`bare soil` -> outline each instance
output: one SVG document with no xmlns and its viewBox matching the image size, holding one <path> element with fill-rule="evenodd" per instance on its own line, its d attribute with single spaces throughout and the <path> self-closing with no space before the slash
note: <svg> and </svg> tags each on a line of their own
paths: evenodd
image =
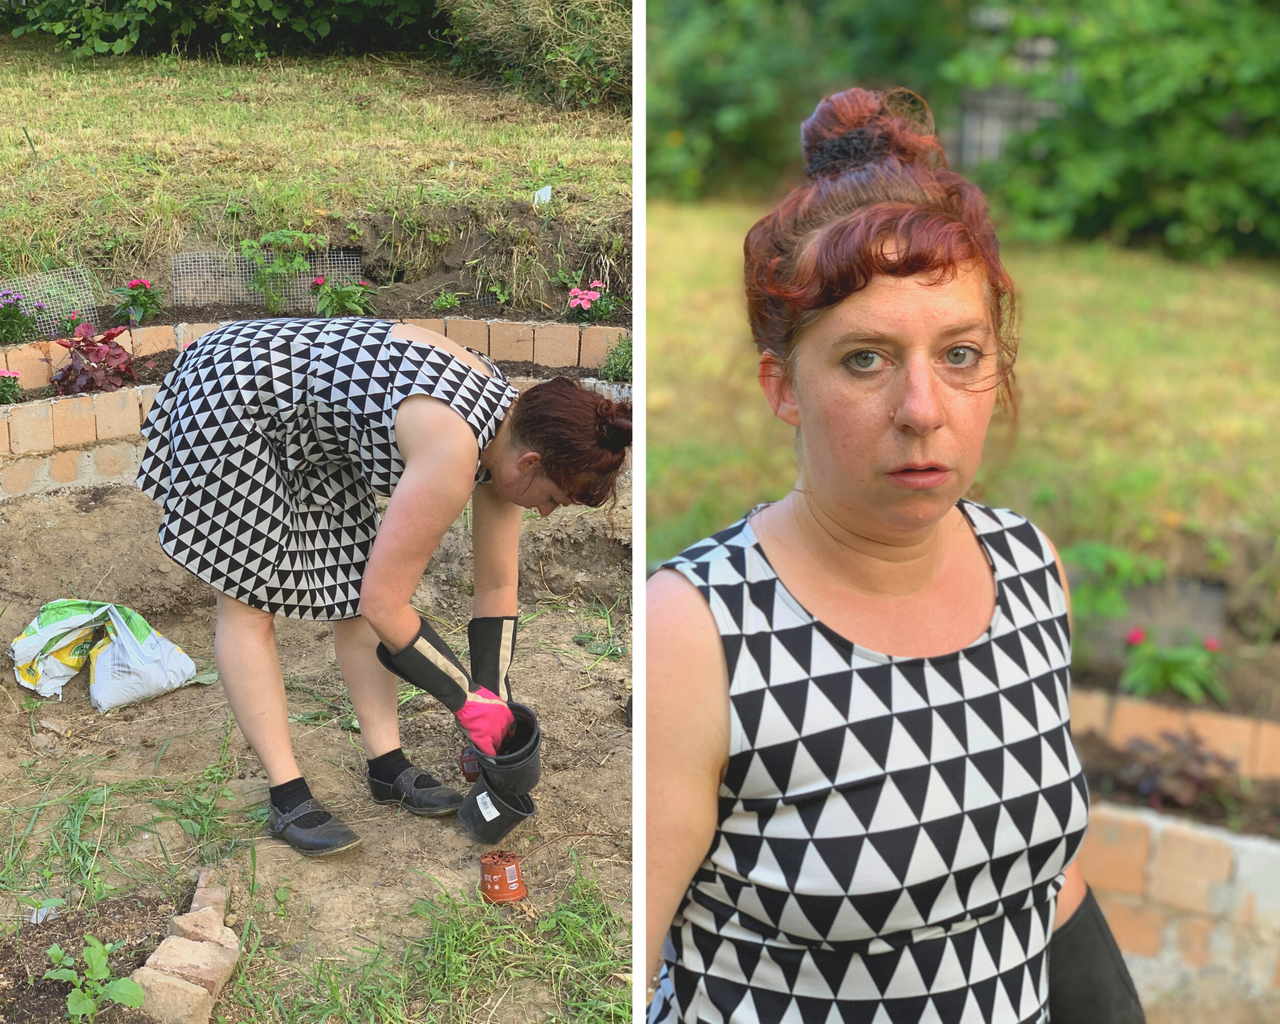
<svg viewBox="0 0 1280 1024">
<path fill-rule="evenodd" d="M 0 652 L 0 808 L 34 803 L 32 772 L 61 770 L 64 785 L 89 773 L 96 785 L 119 785 L 157 775 L 198 780 L 229 733 L 234 801 L 223 802 L 255 848 L 258 895 L 288 888 L 287 914 L 270 916 L 264 940 L 297 959 L 346 955 L 353 943 L 411 934 L 422 924 L 406 914 L 414 901 L 441 891 L 475 893 L 480 881 L 479 856 L 488 849 L 471 841 L 454 818 L 422 819 L 371 802 L 358 734 L 342 727 L 342 687 L 328 624 L 276 618 L 277 640 L 289 695 L 293 749 L 313 792 L 363 838 L 361 847 L 336 857 L 308 861 L 239 814 L 265 805 L 268 784 L 257 758 L 234 727 L 221 683 L 189 686 L 139 705 L 99 716 L 87 700 L 87 669 L 66 686 L 62 701 L 23 710 L 29 692 L 16 684 L 6 645 Z M 623 713 L 631 688 L 630 651 L 631 509 L 629 488 L 615 510 L 565 509 L 546 520 L 527 520 L 521 546 L 521 614 L 537 616 L 521 628 L 511 677 L 515 698 L 537 710 L 544 735 L 541 784 L 533 792 L 539 812 L 505 839 L 501 847 L 519 853 L 529 896 L 516 912 L 534 915 L 552 906 L 575 875 L 571 847 L 618 910 L 630 920 L 631 737 Z M 134 608 L 203 667 L 212 667 L 215 617 L 213 590 L 162 555 L 156 537 L 160 509 L 132 487 L 112 486 L 10 499 L 0 504 L 0 636 L 15 637 L 46 602 L 63 596 L 112 601 Z M 202 852 L 173 822 L 153 823 L 159 812 L 142 796 L 113 810 L 110 827 L 122 827 L 114 858 L 142 873 L 198 864 Z M 432 615 L 457 649 L 465 648 L 471 573 L 469 538 L 460 523 L 445 537 L 415 595 L 415 605 Z M 413 762 L 466 793 L 458 761 L 461 745 L 448 713 L 423 694 L 401 706 L 402 743 Z M 248 912 L 250 857 L 244 845 L 234 855 L 242 880 L 232 890 L 229 922 L 239 931 Z M 617 660 L 588 653 L 584 644 L 606 636 L 603 608 L 612 608 L 613 646 L 626 649 Z M 531 1007 L 499 1009 L 495 1021 L 533 1019 Z M 21 950 L 39 943 L 26 924 L 18 932 Z M 13 903 L 1 906 L 6 922 L 13 922 Z M 131 884 L 113 871 L 113 885 Z"/>
</svg>

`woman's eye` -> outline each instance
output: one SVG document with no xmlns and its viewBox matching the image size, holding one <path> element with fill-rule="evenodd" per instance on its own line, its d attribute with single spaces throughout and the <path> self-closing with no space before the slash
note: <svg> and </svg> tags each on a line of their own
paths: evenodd
<svg viewBox="0 0 1280 1024">
<path fill-rule="evenodd" d="M 966 346 L 960 346 L 947 350 L 946 359 L 950 365 L 960 367 L 973 365 L 977 360 L 980 354 L 975 350 Z"/>
<path fill-rule="evenodd" d="M 881 358 L 877 352 L 867 350 L 863 350 L 852 353 L 848 358 L 847 362 L 858 370 L 867 370 L 875 368 L 877 361 Z"/>
</svg>

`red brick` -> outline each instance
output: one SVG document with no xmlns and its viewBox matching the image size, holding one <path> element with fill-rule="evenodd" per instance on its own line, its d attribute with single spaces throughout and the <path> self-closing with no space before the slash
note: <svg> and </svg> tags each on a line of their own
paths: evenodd
<svg viewBox="0 0 1280 1024">
<path fill-rule="evenodd" d="M 608 353 L 615 345 L 618 339 L 626 332 L 622 328 L 612 327 L 589 326 L 581 328 L 580 366 L 595 368 L 603 367 Z"/>
<path fill-rule="evenodd" d="M 516 361 L 532 361 L 534 349 L 534 326 L 526 323 L 495 322 L 490 324 L 489 335 L 490 355 L 493 360 Z"/>
<path fill-rule="evenodd" d="M 146 962 L 147 967 L 182 979 L 203 988 L 216 1000 L 221 989 L 233 972 L 238 959 L 238 952 L 215 943 L 194 941 L 178 936 L 170 935 L 164 939 Z"/>
<path fill-rule="evenodd" d="M 438 318 L 434 319 L 409 319 L 402 322 L 442 335 L 446 336 L 446 324 L 444 318 Z"/>
<path fill-rule="evenodd" d="M 49 459 L 48 468 L 50 477 L 59 484 L 71 484 L 77 480 L 81 452 L 77 450 L 56 451 Z"/>
<path fill-rule="evenodd" d="M 54 446 L 61 448 L 94 442 L 97 438 L 94 404 L 92 396 L 82 395 L 60 399 L 52 403 L 53 428 Z"/>
<path fill-rule="evenodd" d="M 1172 907 L 1204 914 L 1214 914 L 1222 910 L 1217 905 L 1217 887 L 1229 879 L 1233 864 L 1232 851 L 1225 841 L 1180 824 L 1170 824 L 1162 830 L 1156 841 L 1148 894 L 1153 899 Z"/>
<path fill-rule="evenodd" d="M 536 324 L 534 335 L 534 362 L 544 367 L 564 367 L 577 365 L 579 353 L 579 329 L 575 324 Z"/>
<path fill-rule="evenodd" d="M 1142 895 L 1146 885 L 1146 869 L 1151 847 L 1150 831 L 1146 823 L 1130 815 L 1124 815 L 1101 803 L 1092 805 L 1080 857 L 1081 868 L 1086 881 L 1096 890 Z"/>
<path fill-rule="evenodd" d="M 140 432 L 139 404 L 137 392 L 129 387 L 115 392 L 94 395 L 95 412 L 97 420 L 97 439 L 107 439 L 133 436 Z"/>
<path fill-rule="evenodd" d="M 8 497 L 27 493 L 34 483 L 37 470 L 44 462 L 44 458 L 27 458 L 0 468 L 0 495 Z"/>
<path fill-rule="evenodd" d="M 446 336 L 457 343 L 482 353 L 489 354 L 489 326 L 487 322 L 471 320 L 449 318 L 446 322 Z"/>
<path fill-rule="evenodd" d="M 8 411 L 11 451 L 16 454 L 51 450 L 54 446 L 53 425 L 53 417 L 50 401 L 11 405 Z"/>
<path fill-rule="evenodd" d="M 214 1000 L 208 991 L 203 987 L 147 967 L 141 967 L 130 976 L 144 991 L 143 1011 L 151 1017 L 166 1024 L 207 1024 L 212 1012 Z"/>
<path fill-rule="evenodd" d="M 1102 690 L 1084 689 L 1073 686 L 1069 698 L 1071 732 L 1074 737 L 1079 738 L 1090 732 L 1094 732 L 1102 739 L 1107 738 L 1112 699 L 1111 695 Z"/>
<path fill-rule="evenodd" d="M 1210 961 L 1209 942 L 1214 923 L 1211 918 L 1199 916 L 1181 919 L 1178 923 L 1178 945 L 1183 958 L 1190 966 L 1197 969 L 1206 966 Z"/>
<path fill-rule="evenodd" d="M 1167 918 L 1163 913 L 1144 906 L 1129 904 L 1105 897 L 1099 897 L 1099 904 L 1121 951 L 1141 956 L 1155 956 L 1160 950 Z"/>
<path fill-rule="evenodd" d="M 223 915 L 216 906 L 206 906 L 198 910 L 173 917 L 170 922 L 169 934 L 175 935 L 197 941 L 213 942 L 231 949 L 239 949 L 239 941 L 234 932 L 223 924 Z"/>
<path fill-rule="evenodd" d="M 174 327 L 169 325 L 156 326 L 139 328 L 129 332 L 132 338 L 132 351 L 136 357 L 143 357 L 166 351 L 171 351 L 177 348 Z"/>
<path fill-rule="evenodd" d="M 1254 737 L 1246 764 L 1244 773 L 1254 779 L 1280 779 L 1280 723 L 1263 721 L 1257 723 Z"/>
<path fill-rule="evenodd" d="M 1168 745 L 1161 735 L 1166 732 L 1182 735 L 1186 734 L 1186 711 L 1130 697 L 1121 696 L 1114 699 L 1108 740 L 1115 747 L 1123 751 L 1131 739 L 1140 739 L 1162 748 Z"/>
<path fill-rule="evenodd" d="M 209 333 L 221 325 L 214 323 L 199 323 L 179 325 L 182 329 L 178 343 L 179 349 L 184 349 L 204 335 Z"/>
<path fill-rule="evenodd" d="M 193 912 L 206 908 L 214 908 L 219 916 L 219 924 L 226 910 L 228 895 L 227 889 L 217 868 L 213 865 L 206 865 L 202 869 L 197 882 L 197 887 L 192 899 L 191 910 Z"/>
<path fill-rule="evenodd" d="M 23 390 L 30 390 L 46 386 L 50 383 L 51 366 L 42 360 L 53 348 L 65 358 L 66 350 L 49 342 L 30 344 L 8 350 L 6 359 L 8 369 L 20 372 L 19 384 Z M 60 365 L 64 360 L 54 355 L 50 356 Z"/>
</svg>

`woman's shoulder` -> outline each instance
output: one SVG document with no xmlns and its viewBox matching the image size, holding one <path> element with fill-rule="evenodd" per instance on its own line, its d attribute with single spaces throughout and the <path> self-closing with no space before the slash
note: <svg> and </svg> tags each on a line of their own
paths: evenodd
<svg viewBox="0 0 1280 1024">
<path fill-rule="evenodd" d="M 976 534 L 989 546 L 1004 546 L 1013 556 L 1019 550 L 1010 546 L 1016 544 L 1034 558 L 1044 561 L 1056 561 L 1056 552 L 1047 535 L 1026 517 L 1010 509 L 990 507 L 968 499 L 961 499 L 959 505 Z"/>
<path fill-rule="evenodd" d="M 676 569 L 681 571 L 690 566 L 703 565 L 730 558 L 751 544 L 746 516 L 712 535 L 696 542 L 662 563 L 660 568 Z"/>
</svg>

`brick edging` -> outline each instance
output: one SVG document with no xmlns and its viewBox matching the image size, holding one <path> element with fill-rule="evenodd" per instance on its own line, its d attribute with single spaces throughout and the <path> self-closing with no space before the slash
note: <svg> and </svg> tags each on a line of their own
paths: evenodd
<svg viewBox="0 0 1280 1024">
<path fill-rule="evenodd" d="M 1094 801 L 1079 858 L 1082 875 L 1094 891 L 1144 998 L 1157 997 L 1193 979 L 1203 969 L 1229 975 L 1234 989 L 1242 994 L 1261 995 L 1280 991 L 1280 840 L 1246 835 L 1149 810 Z"/>
<path fill-rule="evenodd" d="M 400 321 L 434 331 L 488 355 L 495 360 L 535 362 L 547 366 L 576 366 L 594 369 L 603 366 L 608 352 L 620 336 L 629 332 L 623 328 L 552 322 L 515 322 L 444 317 L 435 319 L 407 319 Z M 66 351 L 51 341 L 39 341 L 0 350 L 0 369 L 21 371 L 20 384 L 25 391 L 40 388 L 49 384 L 52 370 L 61 366 L 67 358 Z M 182 324 L 133 329 L 116 339 L 136 357 L 182 349 L 221 324 L 216 323 Z M 44 362 L 45 357 L 54 359 L 53 365 Z"/>
<path fill-rule="evenodd" d="M 1140 739 L 1160 749 L 1168 745 L 1162 734 L 1169 732 L 1179 736 L 1194 732 L 1207 749 L 1236 762 L 1239 774 L 1254 780 L 1280 779 L 1280 723 L 1198 708 L 1184 709 L 1129 696 L 1073 686 L 1070 697 L 1071 732 L 1078 737 L 1092 731 L 1118 750 L 1124 750 L 1132 739 Z"/>
</svg>

